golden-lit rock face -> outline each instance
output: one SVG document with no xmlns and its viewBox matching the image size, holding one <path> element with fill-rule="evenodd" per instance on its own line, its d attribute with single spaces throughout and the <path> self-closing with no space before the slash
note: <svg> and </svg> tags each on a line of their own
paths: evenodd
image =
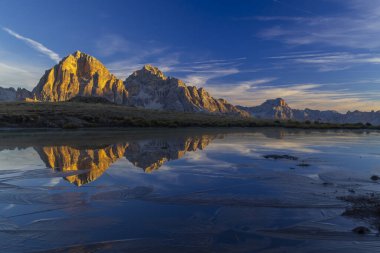
<svg viewBox="0 0 380 253">
<path fill-rule="evenodd" d="M 186 152 L 195 151 L 199 149 L 203 149 L 217 136 L 211 135 L 203 135 L 194 137 L 186 137 L 170 140 L 161 140 L 135 141 L 127 143 L 110 145 L 102 148 L 78 148 L 67 146 L 51 146 L 35 148 L 41 158 L 46 166 L 60 172 L 74 172 L 83 171 L 83 173 L 67 176 L 64 178 L 69 182 L 79 186 L 92 182 L 98 178 L 115 162 L 119 159 L 124 157 L 137 167 L 142 168 L 145 172 L 149 173 L 160 168 L 165 162 L 178 159 L 184 156 Z"/>
<path fill-rule="evenodd" d="M 70 182 L 78 186 L 94 181 L 102 175 L 111 165 L 113 163 L 124 156 L 126 146 L 123 144 L 116 144 L 105 148 L 93 149 L 79 149 L 67 146 L 37 148 L 37 151 L 47 167 L 51 168 L 58 171 L 66 172 L 84 170 L 85 172 L 80 174 L 64 177 Z"/>
<path fill-rule="evenodd" d="M 120 104 L 124 103 L 128 94 L 125 88 L 123 81 L 118 79 L 108 71 L 106 67 L 99 61 L 95 58 L 78 51 L 63 59 L 60 63 L 56 65 L 51 69 L 46 71 L 33 91 L 35 98 L 42 101 L 65 101 L 76 96 L 94 96 L 103 97 L 113 102 Z"/>
</svg>

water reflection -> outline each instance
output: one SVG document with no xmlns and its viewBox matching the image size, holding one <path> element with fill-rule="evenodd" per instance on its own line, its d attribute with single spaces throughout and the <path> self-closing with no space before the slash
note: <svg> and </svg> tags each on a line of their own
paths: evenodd
<svg viewBox="0 0 380 253">
<path fill-rule="evenodd" d="M 127 144 L 119 144 L 117 145 L 113 145 L 102 148 L 92 149 L 83 149 L 67 146 L 55 146 L 35 147 L 35 148 L 42 160 L 46 165 L 48 167 L 61 172 L 78 171 L 86 171 L 77 175 L 73 175 L 65 177 L 66 180 L 78 186 L 92 182 L 98 178 L 116 161 L 124 156 Z"/>
<path fill-rule="evenodd" d="M 199 133 L 191 131 L 176 131 L 172 134 L 160 131 L 153 133 L 141 135 L 135 135 L 133 131 L 131 133 L 127 132 L 109 133 L 94 132 L 90 134 L 86 132 L 82 135 L 78 132 L 64 133 L 65 137 L 59 132 L 52 134 L 35 133 L 31 136 L 12 136 L 12 142 L 8 143 L 6 136 L 3 136 L 3 147 L 8 149 L 33 147 L 47 167 L 59 172 L 75 172 L 75 175 L 71 175 L 64 177 L 67 181 L 78 186 L 84 185 L 96 180 L 114 163 L 120 159 L 125 158 L 135 166 L 144 170 L 144 172 L 149 173 L 160 168 L 167 161 L 179 159 L 187 153 L 205 149 L 215 138 L 223 138 L 223 134 L 207 133 Z M 73 143 L 67 146 L 66 142 Z M 52 145 L 55 140 L 57 142 Z"/>
<path fill-rule="evenodd" d="M 124 131 L 111 131 L 27 132 L 23 131 L 0 132 L 0 248 L 5 252 L 179 252 L 327 252 L 374 252 L 380 245 L 374 231 L 368 236 L 361 237 L 351 232 L 352 228 L 359 225 L 371 226 L 366 217 L 355 217 L 344 215 L 348 204 L 337 197 L 342 196 L 351 201 L 351 196 L 361 196 L 370 192 L 380 196 L 377 183 L 370 180 L 371 174 L 379 174 L 380 154 L 376 151 L 380 143 L 380 134 L 355 131 L 306 131 L 275 129 L 195 129 L 173 130 L 147 129 L 143 130 L 132 129 Z M 309 163 L 309 167 L 297 167 L 300 162 Z M 299 159 L 281 159 L 292 156 Z"/>
</svg>

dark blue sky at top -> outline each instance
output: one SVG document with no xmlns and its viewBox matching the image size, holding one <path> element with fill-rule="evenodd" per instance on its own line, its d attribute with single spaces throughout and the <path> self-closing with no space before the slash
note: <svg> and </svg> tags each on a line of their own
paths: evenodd
<svg viewBox="0 0 380 253">
<path fill-rule="evenodd" d="M 33 87 L 46 69 L 56 65 L 57 55 L 61 58 L 77 50 L 93 55 L 101 61 L 118 77 L 124 78 L 144 64 L 150 63 L 161 68 L 166 74 L 184 79 L 188 84 L 206 87 L 212 95 L 228 99 L 235 103 L 247 105 L 258 104 L 269 98 L 284 97 L 291 106 L 344 110 L 360 109 L 365 110 L 380 110 L 380 74 L 379 70 L 380 56 L 380 0 L 319 0 L 289 0 L 213 1 L 209 0 L 117 1 L 94 0 L 42 1 L 0 0 L 0 85 L 6 87 L 12 86 Z M 49 52 L 43 51 L 45 47 Z"/>
</svg>

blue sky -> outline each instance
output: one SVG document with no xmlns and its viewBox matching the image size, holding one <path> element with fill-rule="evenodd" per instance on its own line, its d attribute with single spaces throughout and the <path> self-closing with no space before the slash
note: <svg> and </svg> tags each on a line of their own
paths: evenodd
<svg viewBox="0 0 380 253">
<path fill-rule="evenodd" d="M 0 0 L 0 86 L 33 88 L 46 69 L 50 68 L 61 58 L 77 50 L 93 55 L 100 60 L 117 76 L 123 79 L 133 71 L 148 63 L 158 66 L 168 75 L 178 77 L 193 85 L 205 87 L 213 96 L 225 98 L 236 104 L 247 105 L 257 105 L 270 98 L 283 97 L 292 107 L 299 108 L 335 109 L 341 111 L 358 109 L 363 110 L 380 110 L 380 0 L 234 0 L 193 0 L 133 1 L 91 0 L 42 1 Z"/>
</svg>

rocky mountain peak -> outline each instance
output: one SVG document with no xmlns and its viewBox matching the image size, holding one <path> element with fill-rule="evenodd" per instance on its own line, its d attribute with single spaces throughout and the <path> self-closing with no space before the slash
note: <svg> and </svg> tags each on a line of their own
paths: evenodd
<svg viewBox="0 0 380 253">
<path fill-rule="evenodd" d="M 65 101 L 77 96 L 88 96 L 103 97 L 111 101 L 119 104 L 124 103 L 127 95 L 123 82 L 110 73 L 106 67 L 97 59 L 89 55 L 79 51 L 76 51 L 63 59 L 51 69 L 47 70 L 33 91 L 34 96 L 39 100 L 46 101 Z"/>
<path fill-rule="evenodd" d="M 265 101 L 262 105 L 263 106 L 280 107 L 288 107 L 288 106 L 285 100 L 281 98 L 278 98 L 274 99 L 270 99 Z"/>
<path fill-rule="evenodd" d="M 293 111 L 288 105 L 283 98 L 277 98 L 275 99 L 270 99 L 265 101 L 265 102 L 258 106 L 250 107 L 242 107 L 238 106 L 238 108 L 246 111 L 250 113 L 251 115 L 252 116 L 263 119 L 289 119 L 293 118 Z"/>
<path fill-rule="evenodd" d="M 85 54 L 78 50 L 76 51 L 72 54 L 75 58 L 80 58 L 82 54 L 86 55 Z"/>
<path fill-rule="evenodd" d="M 141 79 L 152 80 L 165 80 L 169 79 L 163 74 L 163 72 L 156 67 L 152 65 L 148 64 L 145 64 L 142 69 L 135 71 L 132 75 Z"/>
<path fill-rule="evenodd" d="M 136 71 L 125 80 L 125 86 L 129 93 L 128 104 L 140 107 L 153 109 L 192 112 L 202 112 L 219 113 L 243 116 L 250 116 L 247 112 L 240 110 L 226 101 L 214 98 L 203 88 L 198 88 L 194 86 L 188 86 L 181 80 L 174 78 L 167 78 L 158 68 L 151 65 L 146 65 L 140 70 Z"/>
</svg>

